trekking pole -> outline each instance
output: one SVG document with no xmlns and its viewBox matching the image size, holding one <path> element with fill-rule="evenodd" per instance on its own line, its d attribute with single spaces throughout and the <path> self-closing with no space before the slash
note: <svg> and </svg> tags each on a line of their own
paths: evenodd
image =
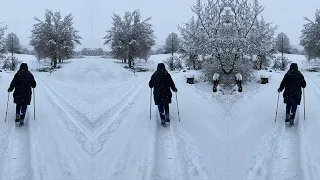
<svg viewBox="0 0 320 180">
<path fill-rule="evenodd" d="M 304 102 L 304 120 L 306 120 L 306 116 L 305 107 L 305 89 L 303 88 Z"/>
<path fill-rule="evenodd" d="M 276 112 L 275 123 L 277 118 L 278 106 L 279 100 L 280 92 L 278 92 L 278 95 L 277 106 Z"/>
<path fill-rule="evenodd" d="M 8 105 L 10 93 L 9 91 L 8 94 L 7 105 L 6 112 L 5 121 L 6 123 L 8 109 Z"/>
<path fill-rule="evenodd" d="M 151 119 L 151 111 L 152 97 L 152 87 L 150 90 L 150 121 Z"/>
<path fill-rule="evenodd" d="M 180 121 L 179 109 L 178 105 L 177 92 L 176 93 L 176 100 L 178 113 L 179 123 Z"/>
<path fill-rule="evenodd" d="M 35 115 L 36 112 L 35 109 L 35 92 L 33 87 L 33 97 L 34 111 L 34 121 L 36 116 Z"/>
</svg>

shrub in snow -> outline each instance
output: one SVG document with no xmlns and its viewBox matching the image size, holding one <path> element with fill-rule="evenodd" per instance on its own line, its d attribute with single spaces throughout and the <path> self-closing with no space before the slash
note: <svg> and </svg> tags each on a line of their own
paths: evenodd
<svg viewBox="0 0 320 180">
<path fill-rule="evenodd" d="M 10 69 L 12 71 L 16 70 L 16 68 L 19 62 L 18 58 L 10 56 L 8 56 L 8 57 L 4 59 L 2 67 L 4 69 Z"/>
<path fill-rule="evenodd" d="M 179 57 L 175 56 L 171 57 L 169 57 L 166 61 L 166 62 L 168 66 L 171 71 L 178 69 L 182 69 L 183 68 L 181 59 Z"/>
<path fill-rule="evenodd" d="M 290 62 L 288 58 L 287 57 L 283 57 L 283 58 L 280 56 L 278 56 L 274 61 L 273 67 L 272 68 L 276 70 L 280 70 L 284 71 Z"/>
</svg>

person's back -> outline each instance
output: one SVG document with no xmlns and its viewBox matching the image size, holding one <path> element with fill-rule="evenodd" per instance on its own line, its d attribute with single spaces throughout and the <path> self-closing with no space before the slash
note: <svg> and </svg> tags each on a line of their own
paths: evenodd
<svg viewBox="0 0 320 180">
<path fill-rule="evenodd" d="M 286 122 L 290 122 L 290 126 L 294 124 L 294 120 L 298 104 L 299 106 L 301 102 L 301 93 L 302 95 L 301 88 L 306 88 L 306 82 L 303 75 L 301 73 L 298 69 L 298 67 L 296 63 L 292 63 L 289 70 L 285 75 L 282 81 L 278 90 L 278 92 L 281 92 L 284 88 L 285 90 L 283 94 L 284 102 L 285 103 L 287 104 L 286 109 Z"/>
<path fill-rule="evenodd" d="M 154 86 L 154 90 L 157 91 L 163 92 L 168 91 L 170 91 L 170 88 L 172 85 L 170 78 L 171 78 L 169 73 L 164 69 L 158 69 L 153 75 L 152 77 Z"/>
<path fill-rule="evenodd" d="M 15 92 L 24 93 L 31 93 L 31 88 L 34 87 L 35 87 L 35 83 L 34 78 L 30 71 L 29 72 L 28 68 L 23 65 L 22 64 L 22 68 L 15 74 L 16 78 L 14 86 L 15 88 Z"/>
<path fill-rule="evenodd" d="M 15 90 L 13 94 L 14 99 L 14 103 L 16 103 L 16 122 L 20 121 L 20 125 L 24 125 L 24 120 L 28 104 L 29 106 L 30 104 L 32 92 L 31 89 L 36 87 L 36 82 L 33 75 L 31 73 L 28 69 L 28 67 L 26 63 L 22 63 L 19 70 L 15 75 L 12 81 L 8 90 L 8 92 Z"/>
<path fill-rule="evenodd" d="M 165 125 L 165 121 L 170 122 L 169 115 L 169 105 L 171 102 L 172 94 L 170 90 L 170 87 L 174 92 L 178 92 L 172 79 L 170 74 L 166 71 L 165 66 L 163 63 L 159 63 L 157 69 L 157 71 L 152 75 L 150 80 L 149 82 L 149 86 L 150 88 L 154 88 L 154 93 L 153 91 L 155 105 L 157 105 L 158 106 L 162 125 Z"/>
<path fill-rule="evenodd" d="M 286 77 L 287 75 L 286 82 L 284 85 L 286 90 L 291 91 L 295 94 L 300 94 L 301 92 L 301 88 L 305 87 L 305 83 L 304 78 L 300 71 L 299 71 L 296 69 L 295 69 L 287 72 Z"/>
</svg>

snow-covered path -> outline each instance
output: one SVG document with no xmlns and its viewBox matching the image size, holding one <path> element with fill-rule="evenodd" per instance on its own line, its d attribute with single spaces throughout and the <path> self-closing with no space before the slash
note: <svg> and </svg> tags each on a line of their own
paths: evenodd
<svg viewBox="0 0 320 180">
<path fill-rule="evenodd" d="M 10 179 L 32 179 L 32 177 L 30 171 L 30 156 L 29 151 L 30 147 L 29 140 L 29 136 L 28 129 L 26 128 L 20 128 L 17 124 L 12 126 L 12 130 L 10 134 L 10 136 L 12 139 L 8 141 L 9 145 L 9 155 L 7 161 L 5 162 L 6 164 L 3 174 L 3 177 L 10 177 Z M 26 117 L 27 121 L 29 119 L 28 114 Z M 26 123 L 25 126 L 28 126 L 28 123 Z"/>
<path fill-rule="evenodd" d="M 277 122 L 274 121 L 277 104 L 277 89 L 284 74 L 283 72 L 270 73 L 270 83 L 264 85 L 253 83 L 244 86 L 244 92 L 234 96 L 218 97 L 212 94 L 211 87 L 202 83 L 191 85 L 186 83 L 185 72 L 170 72 L 178 90 L 177 95 L 181 120 L 179 123 L 176 96 L 174 92 L 170 109 L 171 121 L 166 128 L 161 126 L 157 107 L 152 103 L 152 116 L 149 120 L 150 94 L 148 83 L 153 71 L 133 74 L 114 61 L 90 57 L 66 63 L 63 68 L 51 74 L 32 71 L 37 80 L 36 97 L 36 120 L 33 119 L 33 102 L 28 108 L 26 125 L 20 128 L 14 125 L 14 106 L 11 93 L 10 98 L 7 123 L 0 123 L 0 179 L 87 179 L 188 180 L 204 180 L 225 179 L 232 180 L 245 179 L 260 180 L 305 179 L 316 180 L 320 178 L 320 146 L 318 142 L 320 123 L 320 114 L 318 110 L 320 103 L 320 77 L 315 73 L 303 72 L 307 80 L 306 97 L 306 120 L 304 120 L 303 98 L 298 110 L 295 126 L 287 127 L 284 122 L 285 110 L 281 92 L 280 96 Z M 14 73 L 2 73 L 0 80 L 0 92 L 6 92 Z M 7 93 L 3 93 L 0 103 L 0 113 L 5 116 Z M 164 58 L 151 59 L 148 65 L 154 69 L 159 61 Z M 32 70 L 38 65 L 31 57 L 28 62 Z"/>
</svg>

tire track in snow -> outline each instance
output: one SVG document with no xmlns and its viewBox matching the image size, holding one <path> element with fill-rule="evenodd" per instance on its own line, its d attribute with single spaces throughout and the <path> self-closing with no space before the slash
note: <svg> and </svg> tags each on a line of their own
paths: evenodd
<svg viewBox="0 0 320 180">
<path fill-rule="evenodd" d="M 262 179 L 291 180 L 300 180 L 301 178 L 300 155 L 300 139 L 298 130 L 299 114 L 299 109 L 296 114 L 295 125 L 289 128 L 287 124 L 279 125 L 279 123 L 275 125 L 275 130 L 269 133 L 264 137 L 262 141 L 264 142 L 260 149 L 255 161 L 256 161 L 255 165 L 251 168 L 247 179 L 252 180 Z M 283 116 L 277 120 L 281 123 L 286 123 L 281 118 L 285 117 Z"/>
<path fill-rule="evenodd" d="M 171 128 L 171 132 L 173 136 L 175 141 L 174 143 L 176 146 L 176 150 L 181 157 L 180 158 L 183 162 L 184 163 L 180 163 L 179 169 L 178 169 L 181 176 L 180 179 L 183 180 L 188 179 L 192 180 L 196 179 L 207 180 L 215 179 L 215 175 L 212 173 L 214 172 L 210 173 L 205 169 L 207 169 L 202 163 L 203 156 L 195 145 L 196 143 L 192 142 L 190 137 L 186 134 L 181 131 L 179 126 L 176 124 L 179 122 L 175 122 L 173 126 L 176 126 Z"/>
<path fill-rule="evenodd" d="M 261 140 L 262 144 L 261 144 L 257 154 L 253 157 L 255 157 L 255 163 L 250 169 L 248 173 L 248 177 L 245 179 L 252 180 L 265 180 L 274 179 L 277 174 L 277 168 L 279 167 L 279 163 L 278 162 L 281 155 L 280 148 L 281 150 L 281 139 L 285 126 L 286 125 L 278 123 L 273 125 L 274 130 L 266 134 Z M 277 118 L 278 122 L 280 118 Z M 283 116 L 279 116 L 282 118 L 283 118 Z M 283 108 L 280 109 L 283 110 Z"/>
<path fill-rule="evenodd" d="M 176 179 L 177 171 L 176 149 L 173 138 L 174 138 L 173 135 L 171 126 L 168 122 L 166 127 L 163 127 L 160 123 L 159 115 L 158 115 L 156 110 L 154 110 L 154 116 L 153 116 L 156 121 L 157 133 L 156 131 L 155 154 L 155 165 L 154 174 L 152 179 L 157 180 L 172 180 Z"/>
<path fill-rule="evenodd" d="M 124 116 L 126 111 L 130 108 L 136 103 L 135 101 L 141 94 L 141 90 L 144 86 L 145 84 L 146 86 L 145 81 L 148 77 L 149 76 L 146 76 L 143 81 L 139 84 L 129 96 L 122 103 L 124 104 L 119 104 L 119 110 L 118 110 L 111 116 L 109 121 L 104 125 L 99 134 L 95 135 L 98 137 L 94 137 L 93 147 L 93 151 L 92 154 L 94 155 L 100 152 L 103 146 L 103 145 L 112 135 L 119 127 L 125 120 L 123 117 Z M 100 117 L 103 119 L 109 118 L 109 116 L 105 117 Z"/>
<path fill-rule="evenodd" d="M 66 108 L 62 106 L 58 100 L 57 102 L 57 98 L 50 90 L 46 85 L 45 83 L 42 83 L 44 90 L 45 94 L 47 97 L 50 103 L 56 111 L 60 113 L 57 113 L 63 115 L 63 116 L 65 120 L 64 124 L 66 125 L 67 129 L 69 129 L 83 145 L 83 148 L 87 153 L 92 154 L 92 144 L 89 139 L 87 134 L 85 132 L 79 125 L 75 119 L 64 109 Z M 43 81 L 39 78 L 41 82 Z"/>
<path fill-rule="evenodd" d="M 95 130 L 93 136 L 95 137 L 92 139 L 97 139 L 100 135 L 106 128 L 105 128 L 108 124 L 110 125 L 114 120 L 119 112 L 121 112 L 122 107 L 123 107 L 130 103 L 130 100 L 128 102 L 128 99 L 131 99 L 136 96 L 137 92 L 138 94 L 142 88 L 144 84 L 144 83 L 149 76 L 146 75 L 143 79 L 132 87 L 120 100 L 115 103 L 112 104 L 103 112 L 92 122 L 96 123 L 92 126 Z M 105 120 L 108 119 L 112 119 L 108 121 Z M 115 114 L 117 115 L 112 115 Z"/>
<path fill-rule="evenodd" d="M 13 125 L 11 134 L 12 140 L 10 141 L 9 150 L 8 163 L 3 177 L 7 177 L 12 180 L 26 180 L 33 179 L 30 172 L 31 168 L 30 157 L 30 148 L 28 127 L 29 115 L 29 111 L 27 111 L 25 119 L 25 123 L 24 126 L 20 127 L 16 124 Z M 17 122 L 12 122 L 15 123 Z"/>
<path fill-rule="evenodd" d="M 199 179 L 204 180 L 208 180 L 214 177 L 208 173 L 205 168 L 201 163 L 202 156 L 199 153 L 195 148 L 189 137 L 185 134 L 178 130 L 178 117 L 174 116 L 171 116 L 171 121 L 165 128 L 160 123 L 160 118 L 157 110 L 154 110 L 154 114 L 153 116 L 156 121 L 156 129 L 155 156 L 155 164 L 154 171 L 152 179 L 159 180 L 185 180 L 189 179 L 190 180 Z M 175 110 L 171 112 L 177 114 Z"/>
<path fill-rule="evenodd" d="M 308 149 L 306 145 L 303 140 L 304 139 L 304 134 L 305 130 L 308 125 L 308 119 L 306 116 L 306 122 L 305 122 L 299 126 L 299 131 L 301 140 L 300 142 L 301 160 L 301 166 L 303 170 L 303 179 L 314 180 L 318 180 L 320 176 L 320 167 L 318 163 L 316 162 L 315 162 L 314 158 L 308 154 Z M 304 75 L 309 80 L 311 80 L 306 83 L 310 82 L 311 88 L 313 85 L 313 91 L 314 89 L 316 96 L 319 98 L 316 98 L 320 104 L 320 86 L 309 76 L 308 76 L 306 72 Z M 310 118 L 309 122 L 311 120 Z"/>
<path fill-rule="evenodd" d="M 48 92 L 51 97 L 55 97 L 52 99 L 56 100 L 56 103 L 60 105 L 59 106 L 63 107 L 63 111 L 68 114 L 69 119 L 74 121 L 81 130 L 85 133 L 86 137 L 90 139 L 89 133 L 90 134 L 91 134 L 93 129 L 89 127 L 91 127 L 90 122 L 87 116 L 70 104 L 71 103 L 61 97 L 57 91 L 55 90 L 49 85 L 43 79 L 38 76 L 37 77 L 41 82 L 44 86 L 44 89 Z M 78 121 L 81 123 L 76 123 Z"/>
<path fill-rule="evenodd" d="M 284 127 L 281 138 L 281 142 L 279 166 L 278 175 L 281 176 L 277 178 L 280 180 L 300 180 L 301 178 L 300 157 L 300 141 L 298 129 L 299 121 L 299 109 L 296 114 L 295 125 L 291 127 L 288 127 L 286 123 L 285 125 L 285 129 Z"/>
</svg>

